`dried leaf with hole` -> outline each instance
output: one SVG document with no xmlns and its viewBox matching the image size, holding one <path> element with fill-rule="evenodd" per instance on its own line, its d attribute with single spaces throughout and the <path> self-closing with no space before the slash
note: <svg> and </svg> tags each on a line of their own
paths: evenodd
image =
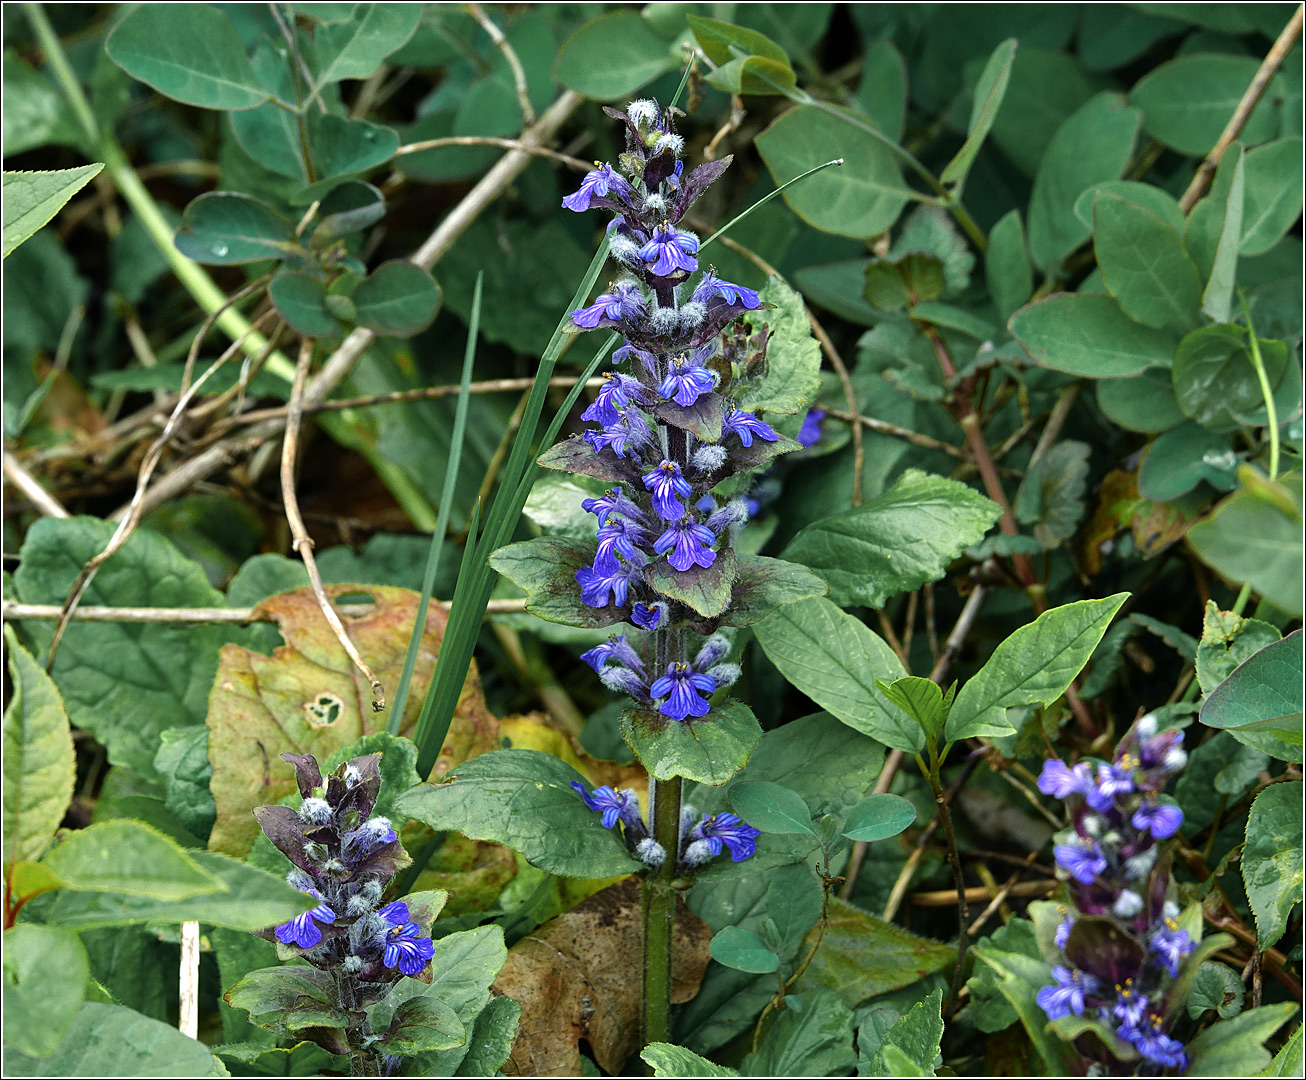
<svg viewBox="0 0 1306 1080">
<path fill-rule="evenodd" d="M 639 880 L 632 877 L 601 891 L 572 910 L 552 920 L 514 945 L 492 989 L 517 1001 L 523 1006 L 517 1036 L 503 1071 L 506 1075 L 581 1075 L 579 1041 L 585 1038 L 599 1065 L 609 1074 L 618 1074 L 628 1057 L 638 1050 L 642 999 L 642 917 Z M 678 1004 L 690 1000 L 697 992 L 706 969 L 711 932 L 707 924 L 678 901 L 674 935 L 671 1001 Z"/>
</svg>

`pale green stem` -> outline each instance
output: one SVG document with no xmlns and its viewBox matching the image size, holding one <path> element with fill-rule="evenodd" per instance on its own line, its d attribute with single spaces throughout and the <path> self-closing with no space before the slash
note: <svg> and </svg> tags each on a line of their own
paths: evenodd
<svg viewBox="0 0 1306 1080">
<path fill-rule="evenodd" d="M 1265 402 L 1270 442 L 1269 476 L 1272 481 L 1277 480 L 1280 457 L 1280 441 L 1276 407 L 1263 360 L 1245 296 L 1240 293 L 1240 298 L 1247 323 L 1251 358 Z"/>
</svg>

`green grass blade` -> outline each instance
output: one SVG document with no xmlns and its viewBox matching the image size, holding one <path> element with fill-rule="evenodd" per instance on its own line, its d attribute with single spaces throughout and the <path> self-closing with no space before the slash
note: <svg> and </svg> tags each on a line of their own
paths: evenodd
<svg viewBox="0 0 1306 1080">
<path fill-rule="evenodd" d="M 458 399 L 438 514 L 427 561 L 419 605 L 400 680 L 386 729 L 392 735 L 398 735 L 424 630 L 435 581 L 438 574 L 456 487 L 471 396 L 469 390 L 478 336 L 483 280 L 483 273 L 478 273 L 474 289 Z"/>
</svg>

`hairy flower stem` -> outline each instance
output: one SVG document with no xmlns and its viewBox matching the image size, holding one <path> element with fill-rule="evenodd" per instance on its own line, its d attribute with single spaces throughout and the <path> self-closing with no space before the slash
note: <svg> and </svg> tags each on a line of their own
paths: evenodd
<svg viewBox="0 0 1306 1080">
<path fill-rule="evenodd" d="M 644 1043 L 668 1041 L 671 982 L 672 939 L 676 896 L 672 883 L 676 875 L 677 855 L 679 847 L 682 781 L 679 776 L 662 782 L 649 778 L 653 836 L 667 853 L 666 861 L 645 879 L 643 889 L 645 923 L 643 987 L 644 991 Z"/>
</svg>

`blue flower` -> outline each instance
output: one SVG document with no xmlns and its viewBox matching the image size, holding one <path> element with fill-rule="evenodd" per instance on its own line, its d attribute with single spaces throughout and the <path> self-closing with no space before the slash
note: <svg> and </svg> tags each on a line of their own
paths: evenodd
<svg viewBox="0 0 1306 1080">
<path fill-rule="evenodd" d="M 663 397 L 674 401 L 683 407 L 691 407 L 701 395 L 709 392 L 714 388 L 715 382 L 711 374 L 704 367 L 693 364 L 682 354 L 671 361 L 669 372 L 659 385 L 658 390 Z"/>
<path fill-rule="evenodd" d="M 627 559 L 636 559 L 636 545 L 646 544 L 648 536 L 647 530 L 639 524 L 617 517 L 611 517 L 598 531 L 597 558 L 611 558 L 614 551 Z"/>
<path fill-rule="evenodd" d="M 580 781 L 573 781 L 569 784 L 580 796 L 591 811 L 600 812 L 603 827 L 610 829 L 631 812 L 632 802 L 636 800 L 634 793 L 628 790 L 619 792 L 606 785 L 595 788 L 591 794 L 586 793 L 584 786 Z"/>
<path fill-rule="evenodd" d="M 1106 870 L 1108 863 L 1095 844 L 1088 848 L 1072 845 L 1055 845 L 1054 852 L 1056 862 L 1076 880 L 1084 884 L 1091 884 L 1095 878 Z"/>
<path fill-rule="evenodd" d="M 581 415 L 582 420 L 598 422 L 604 424 L 614 424 L 622 418 L 620 410 L 634 402 L 642 404 L 647 403 L 643 388 L 637 380 L 630 376 L 612 372 L 606 372 L 603 377 L 605 381 L 598 391 L 596 398 Z"/>
<path fill-rule="evenodd" d="M 413 976 L 418 975 L 434 955 L 433 941 L 428 937 L 420 937 L 420 929 L 414 922 L 405 922 L 394 926 L 386 933 L 383 960 L 385 967 L 392 969 L 397 967 L 403 975 Z"/>
<path fill-rule="evenodd" d="M 826 414 L 824 410 L 818 409 L 813 409 L 808 411 L 796 437 L 797 441 L 804 447 L 809 447 L 820 441 L 822 436 L 821 429 L 821 424 Z"/>
<path fill-rule="evenodd" d="M 692 838 L 706 841 L 714 856 L 719 855 L 724 845 L 729 851 L 733 862 L 745 861 L 756 852 L 756 839 L 760 834 L 759 830 L 746 824 L 736 814 L 722 813 L 702 821 L 690 834 L 697 834 Z"/>
<path fill-rule="evenodd" d="M 1096 810 L 1104 812 L 1112 808 L 1116 795 L 1133 793 L 1132 769 L 1128 767 L 1128 758 L 1119 765 L 1103 765 L 1099 767 L 1096 786 L 1087 793 L 1087 802 Z"/>
<path fill-rule="evenodd" d="M 652 492 L 654 510 L 663 521 L 674 521 L 685 515 L 685 508 L 679 499 L 687 497 L 692 493 L 692 487 L 682 476 L 680 466 L 664 459 L 659 465 L 641 478 L 646 489 Z"/>
<path fill-rule="evenodd" d="M 644 668 L 643 661 L 622 635 L 613 635 L 608 640 L 582 654 L 581 659 L 591 666 L 597 674 L 611 661 L 619 662 L 643 674 Z"/>
<path fill-rule="evenodd" d="M 605 524 L 611 514 L 617 513 L 631 520 L 643 522 L 646 518 L 638 505 L 624 495 L 623 487 L 617 486 L 607 490 L 602 497 L 584 499 L 581 504 L 582 509 L 597 516 L 601 525 Z"/>
<path fill-rule="evenodd" d="M 1064 951 L 1068 942 L 1069 937 L 1075 921 L 1073 917 L 1069 914 L 1065 914 L 1059 923 L 1055 931 L 1053 940 L 1055 947 Z"/>
<path fill-rule="evenodd" d="M 1177 977 L 1181 961 L 1191 952 L 1194 943 L 1187 932 L 1179 928 L 1174 919 L 1166 918 L 1161 926 L 1152 932 L 1148 942 L 1149 946 L 1159 957 L 1164 968 L 1172 978 Z"/>
<path fill-rule="evenodd" d="M 641 603 L 637 603 L 632 607 L 631 621 L 637 626 L 647 631 L 655 630 L 661 621 L 665 610 L 665 605 L 661 604 L 648 605 Z"/>
<path fill-rule="evenodd" d="M 563 207 L 580 213 L 591 208 L 591 201 L 595 196 L 602 198 L 612 194 L 624 202 L 629 202 L 631 193 L 630 185 L 607 164 L 595 162 L 596 168 L 585 175 L 578 190 L 561 201 Z"/>
<path fill-rule="evenodd" d="M 597 454 L 604 448 L 611 448 L 617 457 L 625 457 L 628 448 L 637 451 L 650 445 L 652 441 L 652 434 L 647 423 L 638 409 L 632 409 L 620 414 L 620 420 L 599 430 L 589 429 L 584 432 L 584 437 Z"/>
<path fill-rule="evenodd" d="M 653 699 L 668 698 L 660 707 L 660 713 L 679 721 L 685 720 L 688 716 L 701 717 L 709 711 L 709 703 L 700 693 L 710 694 L 716 689 L 716 682 L 711 676 L 693 671 L 689 664 L 673 662 L 667 665 L 667 673 L 654 682 L 650 692 Z"/>
<path fill-rule="evenodd" d="M 1089 764 L 1081 761 L 1071 769 L 1058 759 L 1051 759 L 1045 762 L 1037 782 L 1039 790 L 1044 793 L 1063 800 L 1074 794 L 1085 796 L 1095 788 Z"/>
<path fill-rule="evenodd" d="M 716 554 L 710 547 L 717 537 L 705 526 L 694 522 L 686 516 L 677 522 L 671 524 L 654 543 L 654 551 L 661 555 L 669 550 L 668 561 L 677 571 L 685 572 L 695 564 L 707 569 L 715 562 Z"/>
<path fill-rule="evenodd" d="M 1058 964 L 1051 972 L 1057 984 L 1043 988 L 1036 994 L 1036 1001 L 1052 1021 L 1069 1014 L 1082 1015 L 1085 1008 L 1085 992 L 1095 992 L 1097 980 L 1078 971 Z"/>
<path fill-rule="evenodd" d="M 322 933 L 316 923 L 333 924 L 336 918 L 335 913 L 327 903 L 323 902 L 310 910 L 276 927 L 275 932 L 276 936 L 281 943 L 287 945 L 293 944 L 306 949 L 316 947 L 322 940 Z M 320 894 L 315 890 L 307 890 L 312 897 L 321 900 Z"/>
<path fill-rule="evenodd" d="M 691 302 L 705 303 L 714 297 L 720 296 L 732 305 L 736 305 L 748 310 L 753 310 L 762 307 L 759 295 L 756 291 L 722 280 L 710 269 L 704 276 L 692 294 Z"/>
<path fill-rule="evenodd" d="M 768 442 L 778 441 L 778 435 L 770 426 L 750 412 L 732 407 L 723 418 L 722 426 L 723 432 L 732 432 L 737 435 L 744 447 L 751 447 L 754 435 Z"/>
<path fill-rule="evenodd" d="M 639 249 L 639 258 L 650 265 L 649 270 L 655 276 L 666 277 L 681 271 L 692 274 L 697 268 L 698 240 L 693 235 L 677 230 L 668 222 L 663 222 L 654 232 L 650 240 Z"/>
<path fill-rule="evenodd" d="M 582 602 L 591 607 L 602 608 L 609 605 L 609 592 L 613 597 L 613 603 L 618 606 L 626 604 L 630 581 L 638 576 L 643 557 L 622 564 L 614 560 L 609 563 L 597 562 L 594 567 L 581 567 L 574 576 L 581 587 Z"/>
<path fill-rule="evenodd" d="M 672 173 L 665 178 L 664 182 L 670 191 L 679 191 L 684 168 L 684 161 L 677 160 L 674 166 Z"/>
<path fill-rule="evenodd" d="M 1121 1025 L 1131 1027 L 1139 1025 L 1147 1014 L 1148 1002 L 1147 996 L 1134 992 L 1132 979 L 1126 979 L 1124 985 L 1117 987 L 1117 1001 L 1111 1008 L 1111 1013 Z"/>
<path fill-rule="evenodd" d="M 1146 799 L 1133 814 L 1131 822 L 1135 828 L 1148 830 L 1154 839 L 1165 839 L 1174 835 L 1182 824 L 1184 816 L 1182 811 L 1176 806 Z"/>
<path fill-rule="evenodd" d="M 1164 1067 L 1184 1068 L 1188 1060 L 1182 1043 L 1161 1031 L 1162 1017 L 1153 1013 L 1136 1026 L 1121 1026 L 1117 1034 L 1133 1045 L 1144 1059 Z"/>
<path fill-rule="evenodd" d="M 571 313 L 572 322 L 585 329 L 596 329 L 605 318 L 612 321 L 633 320 L 645 314 L 647 309 L 643 298 L 634 282 L 621 282 L 609 287 L 611 291 L 600 294 L 591 306 L 579 309 Z"/>
</svg>

